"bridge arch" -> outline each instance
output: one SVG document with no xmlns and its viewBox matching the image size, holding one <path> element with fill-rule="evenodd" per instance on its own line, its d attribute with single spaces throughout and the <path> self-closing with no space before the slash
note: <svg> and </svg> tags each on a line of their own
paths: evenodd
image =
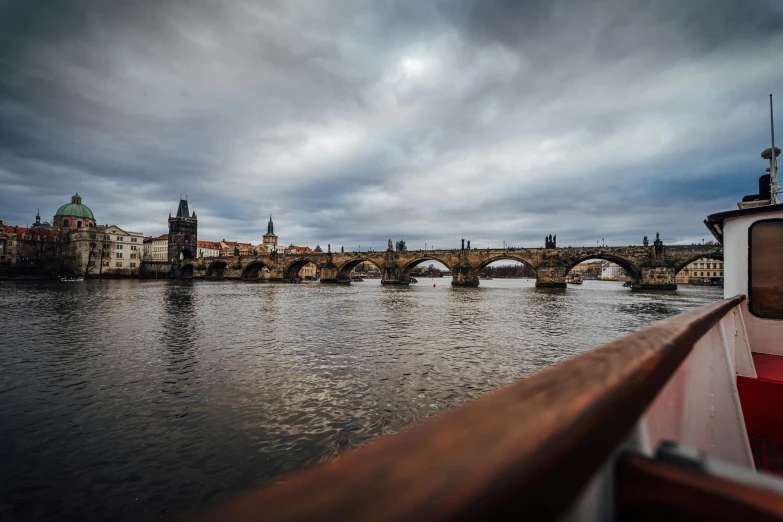
<svg viewBox="0 0 783 522">
<path fill-rule="evenodd" d="M 223 278 L 225 269 L 228 267 L 228 263 L 224 260 L 217 260 L 210 263 L 207 268 L 206 273 L 207 278 Z"/>
<path fill-rule="evenodd" d="M 695 254 L 683 262 L 681 262 L 675 266 L 675 275 L 682 271 L 684 269 L 690 264 L 700 259 L 710 259 L 718 261 L 724 261 L 723 254 L 719 252 L 712 252 L 714 253 L 702 254 Z"/>
<path fill-rule="evenodd" d="M 537 275 L 537 268 L 531 261 L 520 256 L 517 256 L 512 253 L 504 253 L 490 258 L 481 262 L 476 268 L 477 271 L 480 271 L 487 266 L 495 262 L 507 260 L 511 261 L 515 261 L 520 263 L 526 266 L 532 270 L 535 275 Z"/>
<path fill-rule="evenodd" d="M 421 264 L 428 261 L 435 261 L 447 267 L 448 271 L 452 271 L 452 266 L 441 258 L 440 257 L 423 253 L 422 255 L 406 263 L 400 270 L 400 277 L 403 281 L 409 279 L 411 271 L 416 267 Z"/>
<path fill-rule="evenodd" d="M 245 266 L 242 271 L 242 279 L 258 279 L 260 271 L 265 268 L 270 271 L 273 268 L 263 262 L 259 261 L 252 261 Z"/>
<path fill-rule="evenodd" d="M 187 263 L 179 266 L 180 277 L 186 279 L 193 279 L 194 265 L 191 263 Z"/>
<path fill-rule="evenodd" d="M 186 246 L 179 250 L 175 257 L 176 259 L 189 260 L 195 260 L 196 258 L 193 252 L 189 247 Z"/>
<path fill-rule="evenodd" d="M 283 276 L 286 281 L 289 281 L 296 278 L 298 275 L 300 270 L 306 265 L 311 263 L 315 265 L 319 268 L 321 267 L 316 263 L 310 259 L 305 258 L 301 258 L 293 261 L 286 266 L 283 270 Z"/>
<path fill-rule="evenodd" d="M 566 274 L 568 274 L 575 266 L 584 261 L 592 259 L 596 259 L 608 261 L 617 264 L 625 270 L 626 274 L 630 276 L 634 282 L 638 282 L 641 278 L 641 268 L 637 266 L 632 262 L 627 259 L 609 253 L 599 252 L 593 252 L 588 254 L 570 259 L 566 267 Z"/>
<path fill-rule="evenodd" d="M 341 281 L 346 281 L 350 279 L 351 272 L 359 265 L 364 262 L 368 262 L 373 265 L 378 269 L 379 273 L 383 273 L 383 266 L 372 259 L 364 258 L 354 258 L 344 263 L 338 267 L 337 274 L 337 279 Z"/>
</svg>

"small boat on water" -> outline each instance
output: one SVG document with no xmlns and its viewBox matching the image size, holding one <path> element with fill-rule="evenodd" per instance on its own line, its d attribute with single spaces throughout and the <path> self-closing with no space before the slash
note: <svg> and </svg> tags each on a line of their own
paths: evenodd
<svg viewBox="0 0 783 522">
<path fill-rule="evenodd" d="M 579 285 L 583 284 L 583 279 L 581 275 L 577 273 L 569 273 L 566 278 L 566 283 L 568 284 L 572 284 Z"/>
<path fill-rule="evenodd" d="M 504 520 L 783 520 L 783 220 L 783 204 L 776 203 L 776 157 L 781 151 L 773 145 L 761 154 L 770 161 L 770 174 L 761 177 L 759 194 L 744 198 L 738 209 L 709 215 L 703 223 L 723 247 L 724 299 L 659 321 L 634 333 L 564 361 L 516 383 L 399 432 L 383 436 L 339 457 L 212 507 L 195 520 L 254 520 L 281 521 L 286 520 L 401 521 Z"/>
<path fill-rule="evenodd" d="M 84 278 L 65 278 L 61 277 L 57 279 L 61 282 L 80 282 L 84 281 Z"/>
</svg>

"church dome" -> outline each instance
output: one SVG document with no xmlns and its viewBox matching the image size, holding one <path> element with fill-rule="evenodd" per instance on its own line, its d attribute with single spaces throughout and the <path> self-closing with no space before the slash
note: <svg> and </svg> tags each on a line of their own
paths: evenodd
<svg viewBox="0 0 783 522">
<path fill-rule="evenodd" d="M 91 210 L 86 206 L 81 203 L 81 198 L 77 193 L 72 198 L 72 202 L 63 205 L 56 211 L 55 217 L 59 216 L 83 218 L 95 220 L 94 216 Z"/>
</svg>

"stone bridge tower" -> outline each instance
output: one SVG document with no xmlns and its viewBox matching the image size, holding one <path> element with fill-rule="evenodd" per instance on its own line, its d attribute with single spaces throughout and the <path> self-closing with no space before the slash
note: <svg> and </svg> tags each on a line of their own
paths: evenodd
<svg viewBox="0 0 783 522">
<path fill-rule="evenodd" d="M 189 211 L 187 199 L 180 199 L 176 217 L 169 215 L 168 254 L 168 259 L 171 264 L 179 263 L 181 259 L 195 259 L 197 256 L 197 219 L 195 211 L 191 215 Z"/>
</svg>

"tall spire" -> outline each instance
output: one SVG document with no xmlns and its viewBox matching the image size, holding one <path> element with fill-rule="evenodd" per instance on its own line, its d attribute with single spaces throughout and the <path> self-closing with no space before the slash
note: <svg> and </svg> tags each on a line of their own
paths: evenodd
<svg viewBox="0 0 783 522">
<path fill-rule="evenodd" d="M 269 235 L 273 235 L 274 233 L 274 227 L 272 218 L 272 214 L 270 211 L 270 216 L 267 229 L 267 234 Z"/>
<path fill-rule="evenodd" d="M 36 219 L 35 221 L 36 225 L 40 225 L 40 209 L 38 209 Z"/>
</svg>

